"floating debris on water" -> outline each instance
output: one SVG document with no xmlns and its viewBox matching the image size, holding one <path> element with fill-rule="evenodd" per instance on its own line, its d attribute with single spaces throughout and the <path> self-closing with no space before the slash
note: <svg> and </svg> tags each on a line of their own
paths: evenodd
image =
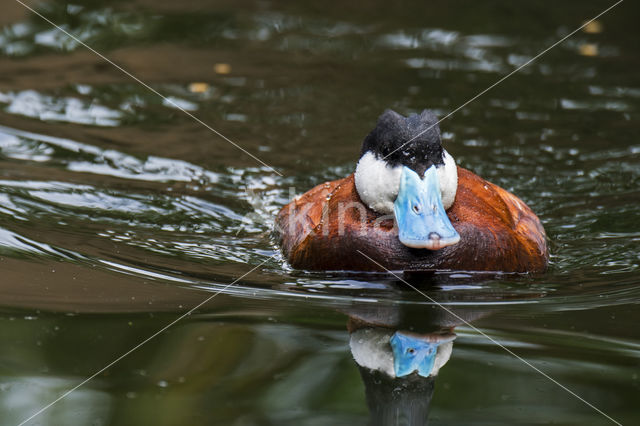
<svg viewBox="0 0 640 426">
<path fill-rule="evenodd" d="M 589 43 L 586 43 L 579 45 L 578 50 L 580 55 L 585 56 L 597 56 L 598 54 L 598 46 L 595 44 Z"/>
<path fill-rule="evenodd" d="M 216 63 L 213 68 L 215 73 L 220 74 L 229 74 L 231 71 L 231 67 L 229 64 L 225 63 Z"/>
<path fill-rule="evenodd" d="M 593 21 L 589 21 L 583 28 L 584 33 L 594 34 L 601 33 L 603 29 L 603 27 L 600 21 L 596 20 L 591 20 Z"/>
<path fill-rule="evenodd" d="M 210 86 L 208 83 L 202 82 L 194 82 L 189 84 L 188 89 L 190 92 L 195 93 L 205 93 L 209 90 Z"/>
</svg>

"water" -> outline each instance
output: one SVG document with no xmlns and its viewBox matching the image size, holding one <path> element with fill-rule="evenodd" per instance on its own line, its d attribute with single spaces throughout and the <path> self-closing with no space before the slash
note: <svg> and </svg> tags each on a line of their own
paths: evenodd
<svg viewBox="0 0 640 426">
<path fill-rule="evenodd" d="M 271 236 L 274 214 L 294 195 L 327 180 L 345 176 L 353 170 L 361 142 L 385 107 L 407 114 L 428 107 L 443 116 L 610 5 L 602 1 L 522 4 L 509 2 L 425 4 L 421 2 L 322 3 L 276 2 L 109 2 L 96 0 L 71 3 L 42 1 L 36 9 L 168 97 L 165 101 L 17 4 L 6 0 L 0 19 L 0 256 L 3 271 L 0 327 L 5 340 L 0 358 L 0 423 L 16 425 L 212 295 L 211 300 L 26 424 L 238 424 L 382 424 L 381 419 L 439 424 L 611 424 L 608 419 L 498 346 L 503 345 L 622 424 L 638 424 L 640 388 L 639 280 L 640 250 L 640 142 L 637 137 L 640 100 L 637 5 L 625 1 L 587 31 L 582 31 L 441 124 L 447 149 L 460 164 L 520 196 L 541 217 L 551 242 L 551 267 L 547 274 L 531 276 L 453 273 L 410 282 L 453 313 L 448 313 L 391 275 L 294 271 L 285 264 Z M 455 332 L 451 356 L 435 379 L 393 382 L 356 364 L 351 348 L 363 327 L 377 333 L 412 331 L 431 336 Z M 247 156 L 177 109 L 178 104 L 278 170 L 282 176 Z"/>
</svg>

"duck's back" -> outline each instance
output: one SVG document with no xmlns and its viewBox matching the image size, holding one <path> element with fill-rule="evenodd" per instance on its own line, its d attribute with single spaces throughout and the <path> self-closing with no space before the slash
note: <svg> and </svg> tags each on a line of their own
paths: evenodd
<svg viewBox="0 0 640 426">
<path fill-rule="evenodd" d="M 401 244 L 392 216 L 380 216 L 362 204 L 356 190 L 353 176 L 319 185 L 294 200 L 281 210 L 276 220 L 276 228 L 285 256 L 294 268 L 313 270 L 348 270 L 369 271 L 382 269 L 359 252 L 365 254 L 391 270 L 461 270 L 523 272 L 541 272 L 547 268 L 548 254 L 545 232 L 537 216 L 516 196 L 465 169 L 458 167 L 458 187 L 455 202 L 447 213 L 451 222 L 461 236 L 459 243 L 439 250 L 413 249 Z"/>
</svg>

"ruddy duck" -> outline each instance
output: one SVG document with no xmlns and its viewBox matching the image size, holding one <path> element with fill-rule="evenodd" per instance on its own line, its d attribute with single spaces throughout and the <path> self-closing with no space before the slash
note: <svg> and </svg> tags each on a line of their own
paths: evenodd
<svg viewBox="0 0 640 426">
<path fill-rule="evenodd" d="M 387 269 L 409 271 L 450 270 L 522 272 L 540 272 L 546 269 L 548 261 L 548 249 L 544 230 L 538 218 L 522 200 L 505 190 L 456 165 L 454 158 L 442 147 L 437 117 L 429 110 L 406 117 L 388 109 L 379 118 L 376 126 L 364 140 L 355 172 L 345 178 L 321 184 L 294 199 L 279 212 L 276 221 L 276 232 L 287 260 L 294 268 L 312 270 L 341 270 L 370 271 Z"/>
</svg>

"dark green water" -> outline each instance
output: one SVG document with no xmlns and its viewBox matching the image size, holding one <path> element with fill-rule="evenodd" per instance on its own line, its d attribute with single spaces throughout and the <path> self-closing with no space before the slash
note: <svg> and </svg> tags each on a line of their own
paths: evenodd
<svg viewBox="0 0 640 426">
<path fill-rule="evenodd" d="M 4 0 L 0 8 L 0 336 L 0 424 L 19 424 L 217 291 L 218 296 L 26 423 L 32 425 L 294 425 L 423 424 L 427 415 L 431 424 L 613 424 L 610 420 L 531 368 L 536 367 L 623 425 L 640 423 L 640 139 L 639 6 L 625 1 L 599 20 L 600 28 L 582 31 L 442 123 L 446 147 L 458 163 L 520 196 L 541 217 L 551 241 L 552 261 L 549 273 L 537 276 L 440 274 L 420 283 L 426 294 L 454 311 L 452 316 L 390 275 L 325 274 L 294 271 L 284 263 L 269 233 L 274 216 L 290 197 L 324 181 L 345 176 L 354 169 L 361 142 L 385 107 L 408 113 L 430 108 L 442 117 L 613 3 L 604 1 L 532 2 L 493 1 L 403 2 L 166 1 L 39 1 L 37 10 L 282 173 L 263 166 L 13 1 Z M 455 328 L 451 357 L 435 379 L 394 382 L 357 364 L 349 346 L 366 340 L 354 329 L 383 332 L 407 329 L 424 334 Z M 484 333 L 528 362 L 520 361 L 480 333 Z M 256 271 L 225 287 L 257 266 Z"/>
</svg>

